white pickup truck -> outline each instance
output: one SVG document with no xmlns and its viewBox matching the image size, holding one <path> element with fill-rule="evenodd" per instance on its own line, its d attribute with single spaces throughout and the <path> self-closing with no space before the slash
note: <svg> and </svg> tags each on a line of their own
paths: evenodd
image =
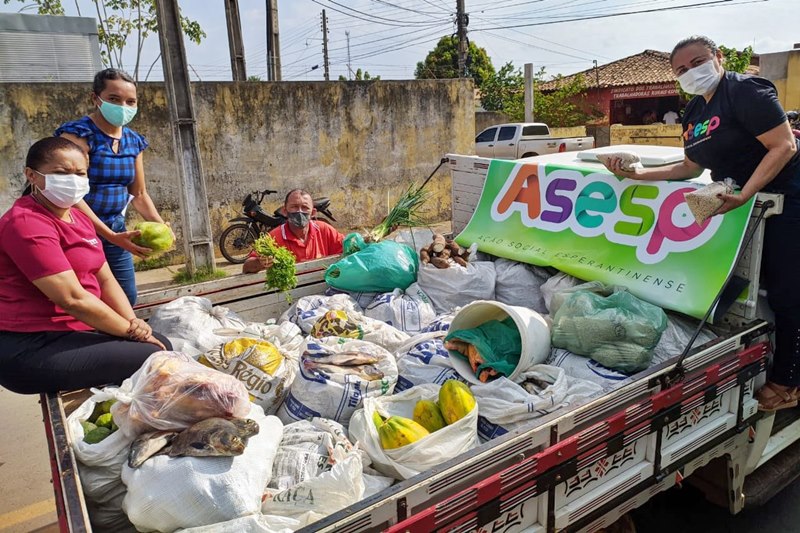
<svg viewBox="0 0 800 533">
<path fill-rule="evenodd" d="M 559 138 L 552 137 L 548 125 L 543 123 L 509 123 L 490 127 L 482 131 L 476 138 L 476 155 L 483 157 L 501 159 L 516 159 L 562 152 L 569 152 L 589 149 L 594 147 L 594 138 L 590 136 L 585 137 Z"/>
<path fill-rule="evenodd" d="M 769 317 L 762 317 L 758 286 L 763 230 L 754 212 L 750 225 L 756 228 L 753 240 L 744 250 L 734 271 L 752 284 L 746 302 L 736 302 L 719 322 L 718 338 L 692 349 L 679 366 L 678 356 L 627 378 L 608 391 L 536 419 L 529 426 L 507 433 L 413 478 L 400 482 L 301 530 L 348 533 L 380 531 L 422 533 L 434 531 L 519 533 L 595 532 L 614 522 L 618 517 L 685 479 L 702 487 L 707 496 L 737 512 L 762 502 L 797 476 L 797 443 L 800 439 L 800 410 L 760 413 L 752 393 L 764 382 L 771 351 Z M 89 395 L 88 391 L 42 395 L 43 414 L 50 450 L 60 531 L 91 531 L 90 519 L 66 421 L 67 415 Z M 147 319 L 158 305 L 186 295 L 203 296 L 234 311 L 248 321 L 277 317 L 289 305 L 282 294 L 263 292 L 263 277 L 251 274 L 184 287 L 146 291 L 140 297 L 136 314 Z M 477 206 L 491 160 L 472 156 L 448 155 L 448 165 L 452 174 L 454 231 L 462 231 Z M 327 258 L 298 265 L 298 287 L 291 292 L 294 298 L 324 292 L 323 270 L 336 258 Z M 781 211 L 783 197 L 759 193 L 755 209 L 766 217 Z M 576 154 L 558 154 L 537 160 L 600 169 L 600 164 L 579 159 Z"/>
</svg>

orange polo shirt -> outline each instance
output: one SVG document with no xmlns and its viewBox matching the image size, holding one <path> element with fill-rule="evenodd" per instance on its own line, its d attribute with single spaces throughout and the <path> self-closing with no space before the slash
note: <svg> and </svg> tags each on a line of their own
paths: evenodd
<svg viewBox="0 0 800 533">
<path fill-rule="evenodd" d="M 309 226 L 309 231 L 306 240 L 298 239 L 287 226 L 287 222 L 269 232 L 278 245 L 286 248 L 292 252 L 298 263 L 333 255 L 341 254 L 343 250 L 343 235 L 330 225 L 323 221 L 311 220 Z M 250 257 L 255 257 L 257 253 L 251 252 Z"/>
</svg>

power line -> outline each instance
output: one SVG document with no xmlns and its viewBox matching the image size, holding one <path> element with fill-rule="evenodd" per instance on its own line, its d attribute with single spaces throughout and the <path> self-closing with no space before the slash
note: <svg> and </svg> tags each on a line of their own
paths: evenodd
<svg viewBox="0 0 800 533">
<path fill-rule="evenodd" d="M 317 0 L 310 0 L 313 2 L 321 6 L 351 17 L 377 24 L 400 27 L 409 27 L 434 24 L 436 23 L 421 21 L 399 21 L 369 14 L 343 5 L 333 0 L 328 0 L 328 2 L 341 7 L 371 18 L 365 18 L 343 11 L 334 8 Z M 390 22 L 382 22 L 376 19 L 386 20 Z"/>
<path fill-rule="evenodd" d="M 729 3 L 736 0 L 713 0 L 711 1 L 684 6 L 678 6 L 666 8 L 657 8 L 646 10 L 614 13 L 569 19 L 565 19 L 554 21 L 537 22 L 504 26 L 499 26 L 473 29 L 472 31 L 481 31 L 505 29 L 539 26 L 560 23 L 581 21 L 599 19 L 628 15 L 649 13 L 673 10 L 697 8 Z M 731 5 L 738 5 L 765 2 L 769 0 L 750 0 L 752 1 L 740 2 Z"/>
</svg>

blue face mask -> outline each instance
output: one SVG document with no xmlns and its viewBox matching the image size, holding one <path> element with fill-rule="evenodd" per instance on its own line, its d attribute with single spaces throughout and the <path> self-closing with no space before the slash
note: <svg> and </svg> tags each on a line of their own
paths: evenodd
<svg viewBox="0 0 800 533">
<path fill-rule="evenodd" d="M 120 127 L 127 125 L 136 115 L 138 108 L 134 107 L 124 106 L 104 101 L 98 97 L 101 103 L 99 109 L 103 117 L 111 124 L 115 126 Z"/>
</svg>

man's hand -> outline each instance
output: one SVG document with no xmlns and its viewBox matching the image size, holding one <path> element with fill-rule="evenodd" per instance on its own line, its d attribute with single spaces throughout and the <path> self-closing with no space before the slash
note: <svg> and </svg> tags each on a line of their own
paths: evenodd
<svg viewBox="0 0 800 533">
<path fill-rule="evenodd" d="M 271 256 L 264 256 L 258 255 L 253 257 L 248 257 L 242 267 L 242 273 L 256 273 L 272 267 L 275 259 Z"/>
<path fill-rule="evenodd" d="M 116 233 L 108 239 L 110 243 L 124 249 L 141 258 L 145 258 L 150 255 L 153 251 L 152 249 L 136 245 L 131 239 L 140 235 L 141 231 L 127 231 Z"/>
<path fill-rule="evenodd" d="M 737 195 L 725 194 L 718 194 L 716 198 L 722 199 L 724 203 L 720 207 L 713 215 L 718 215 L 726 213 L 743 205 L 748 201 L 742 194 Z"/>
</svg>

